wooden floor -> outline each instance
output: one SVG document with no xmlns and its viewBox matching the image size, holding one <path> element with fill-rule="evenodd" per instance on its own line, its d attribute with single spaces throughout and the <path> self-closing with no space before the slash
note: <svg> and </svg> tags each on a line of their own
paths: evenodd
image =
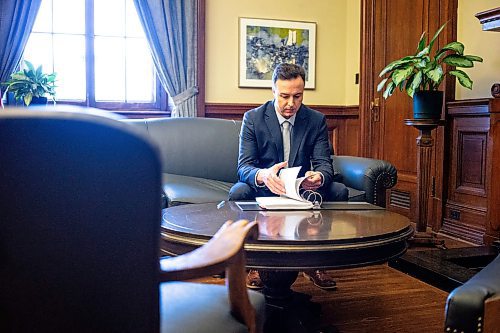
<svg viewBox="0 0 500 333">
<path fill-rule="evenodd" d="M 301 274 L 292 287 L 293 290 L 313 296 L 312 301 L 322 305 L 322 326 L 331 325 L 336 327 L 340 333 L 360 333 L 364 332 L 377 333 L 432 333 L 444 332 L 444 316 L 445 304 L 448 293 L 388 266 L 387 264 L 382 264 L 359 268 L 334 270 L 328 272 L 337 283 L 337 289 L 333 291 L 325 291 L 316 287 Z M 471 245 L 439 234 L 439 239 L 444 239 L 447 248 L 469 247 Z M 197 281 L 207 283 L 224 284 L 224 279 L 208 278 Z M 410 246 L 409 251 L 418 251 L 427 250 L 433 248 L 418 246 Z"/>
<path fill-rule="evenodd" d="M 335 279 L 339 288 L 335 291 L 324 291 L 317 288 L 304 278 L 297 280 L 294 286 L 295 289 L 312 295 L 314 300 L 322 305 L 323 323 L 336 326 L 339 331 L 347 333 L 356 332 L 443 332 L 444 322 L 444 309 L 447 293 L 433 287 L 385 265 L 378 265 L 362 268 L 333 271 L 329 272 Z"/>
<path fill-rule="evenodd" d="M 338 288 L 334 291 L 325 291 L 317 288 L 300 274 L 299 277 L 292 287 L 296 291 L 308 294 L 313 296 L 312 301 L 322 304 L 322 324 L 333 325 L 342 333 L 365 332 L 421 332 L 426 333 L 443 332 L 444 310 L 447 293 L 385 265 L 376 265 L 367 267 L 329 271 L 330 275 L 336 280 Z M 222 279 L 210 278 L 200 281 L 210 283 L 225 283 Z"/>
</svg>

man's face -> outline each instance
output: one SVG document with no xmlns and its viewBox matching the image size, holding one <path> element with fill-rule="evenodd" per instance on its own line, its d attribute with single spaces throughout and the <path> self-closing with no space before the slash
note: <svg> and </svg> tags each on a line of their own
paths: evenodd
<svg viewBox="0 0 500 333">
<path fill-rule="evenodd" d="M 274 85 L 272 89 L 275 99 L 276 107 L 278 111 L 284 118 L 288 119 L 294 115 L 299 109 L 302 103 L 303 98 L 304 84 L 305 84 L 302 78 L 299 75 L 298 77 L 290 80 L 282 80 L 278 79 Z"/>
</svg>

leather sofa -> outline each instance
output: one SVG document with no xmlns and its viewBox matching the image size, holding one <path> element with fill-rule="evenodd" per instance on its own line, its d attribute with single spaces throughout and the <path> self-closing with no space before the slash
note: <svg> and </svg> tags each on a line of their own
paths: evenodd
<svg viewBox="0 0 500 333">
<path fill-rule="evenodd" d="M 163 163 L 163 188 L 167 207 L 181 204 L 215 202 L 227 200 L 229 189 L 237 180 L 237 169 L 238 145 L 241 121 L 205 118 L 157 118 L 155 119 L 127 119 L 123 121 L 139 127 L 158 145 Z M 349 189 L 349 201 L 365 201 L 385 207 L 385 191 L 396 184 L 397 178 L 397 172 L 393 165 L 385 161 L 368 158 L 345 156 L 332 156 L 337 181 L 344 183 Z"/>
<path fill-rule="evenodd" d="M 473 332 L 485 333 L 500 332 L 500 254 L 496 258 L 464 284 L 451 292 L 447 300 L 445 314 L 445 332 L 462 332 L 466 333 Z"/>
</svg>

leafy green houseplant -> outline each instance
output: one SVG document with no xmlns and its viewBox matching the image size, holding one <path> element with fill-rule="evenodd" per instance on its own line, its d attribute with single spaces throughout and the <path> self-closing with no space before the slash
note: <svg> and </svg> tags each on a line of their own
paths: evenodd
<svg viewBox="0 0 500 333">
<path fill-rule="evenodd" d="M 423 33 L 419 41 L 415 55 L 410 55 L 394 61 L 387 65 L 379 74 L 380 77 L 387 76 L 377 85 L 377 91 L 381 91 L 385 88 L 382 96 L 386 99 L 392 95 L 396 88 L 406 92 L 410 97 L 414 98 L 414 107 L 415 105 L 415 98 L 419 98 L 423 92 L 437 92 L 439 86 L 447 74 L 456 77 L 461 85 L 471 90 L 473 82 L 468 75 L 456 67 L 467 68 L 474 67 L 474 62 L 483 62 L 482 58 L 478 56 L 464 54 L 464 45 L 457 41 L 450 42 L 432 55 L 431 53 L 434 43 L 438 36 L 445 27 L 446 23 L 440 27 L 427 46 L 426 44 L 426 32 Z M 455 69 L 444 72 L 443 64 L 455 67 Z M 439 92 L 437 99 L 442 98 L 442 92 Z"/>
<path fill-rule="evenodd" d="M 12 73 L 9 80 L 1 84 L 7 86 L 6 92 L 12 92 L 16 100 L 21 101 L 28 107 L 34 99 L 41 98 L 45 98 L 48 94 L 55 103 L 55 83 L 56 73 L 47 74 L 42 72 L 42 66 L 39 66 L 35 69 L 32 63 L 25 60 L 24 62 L 27 67 L 17 72 Z"/>
</svg>

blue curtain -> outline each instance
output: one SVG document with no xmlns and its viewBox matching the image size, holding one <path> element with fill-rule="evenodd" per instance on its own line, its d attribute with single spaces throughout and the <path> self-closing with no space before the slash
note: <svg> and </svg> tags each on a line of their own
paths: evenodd
<svg viewBox="0 0 500 333">
<path fill-rule="evenodd" d="M 134 0 L 135 5 L 147 37 L 160 82 L 173 99 L 175 107 L 172 113 L 172 117 L 193 117 L 197 116 L 196 105 L 198 91 L 196 71 L 197 55 L 197 0 Z"/>
<path fill-rule="evenodd" d="M 0 55 L 0 82 L 4 82 L 9 79 L 10 75 L 17 67 L 21 58 L 26 44 L 30 34 L 42 0 L 0 0 L 0 49 L 2 53 Z M 0 88 L 0 102 L 6 88 L 2 85 Z"/>
</svg>

